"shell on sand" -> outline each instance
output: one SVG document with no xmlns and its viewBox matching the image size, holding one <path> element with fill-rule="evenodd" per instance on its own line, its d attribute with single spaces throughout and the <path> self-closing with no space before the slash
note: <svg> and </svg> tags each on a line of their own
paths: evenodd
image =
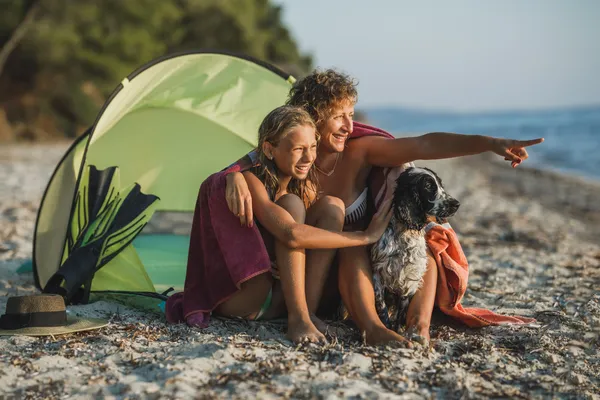
<svg viewBox="0 0 600 400">
<path fill-rule="evenodd" d="M 472 270 L 464 305 L 480 306 L 504 313 L 536 317 L 538 324 L 527 327 L 502 326 L 473 330 L 460 326 L 435 312 L 431 348 L 398 349 L 363 345 L 360 334 L 351 326 L 334 321 L 329 345 L 293 345 L 284 338 L 285 321 L 253 322 L 215 319 L 209 328 L 199 331 L 180 325 L 167 325 L 162 315 L 107 300 L 69 308 L 72 314 L 110 319 L 109 326 L 100 330 L 46 338 L 0 337 L 0 398 L 74 397 L 153 398 L 229 397 L 233 398 L 394 397 L 482 398 L 497 397 L 520 398 L 558 397 L 595 398 L 600 391 L 600 203 L 600 185 L 575 178 L 520 167 L 516 169 L 482 156 L 418 164 L 432 167 L 444 180 L 446 189 L 462 202 L 461 210 L 451 222 L 458 233 Z M 3 313 L 7 296 L 35 292 L 32 276 L 15 274 L 21 263 L 31 257 L 32 233 L 39 201 L 49 176 L 69 144 L 0 146 L 0 309 Z"/>
</svg>

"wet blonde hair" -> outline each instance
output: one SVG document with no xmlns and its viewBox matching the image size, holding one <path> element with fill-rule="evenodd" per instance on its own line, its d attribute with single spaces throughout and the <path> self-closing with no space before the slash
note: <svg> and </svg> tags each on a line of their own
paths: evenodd
<svg viewBox="0 0 600 400">
<path fill-rule="evenodd" d="M 354 79 L 347 75 L 332 69 L 325 70 L 315 70 L 310 74 L 297 81 L 290 90 L 286 104 L 303 108 L 308 111 L 317 126 L 331 115 L 335 107 L 347 103 L 354 104 L 358 101 L 357 83 Z"/>
<path fill-rule="evenodd" d="M 264 152 L 263 147 L 266 142 L 270 143 L 273 147 L 277 147 L 282 139 L 291 131 L 296 128 L 302 126 L 310 126 L 314 129 L 318 139 L 315 123 L 309 113 L 302 108 L 288 105 L 284 105 L 272 110 L 263 120 L 259 128 L 258 145 L 256 149 L 256 153 L 258 158 L 258 165 L 255 169 L 255 173 L 265 186 L 271 198 L 274 199 L 279 187 L 278 169 L 274 160 L 270 160 Z M 311 166 L 307 177 L 304 181 L 292 178 L 287 188 L 288 192 L 299 196 L 307 206 L 311 204 L 314 199 L 313 193 L 316 193 L 318 182 L 314 166 Z"/>
</svg>

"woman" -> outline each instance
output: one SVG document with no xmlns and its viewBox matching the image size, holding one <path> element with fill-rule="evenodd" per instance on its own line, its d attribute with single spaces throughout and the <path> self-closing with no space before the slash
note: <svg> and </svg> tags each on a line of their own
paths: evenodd
<svg viewBox="0 0 600 400">
<path fill-rule="evenodd" d="M 212 283 L 221 282 L 235 273 L 234 290 L 220 292 L 205 306 L 188 305 L 188 310 L 183 313 L 189 325 L 203 325 L 205 312 L 210 311 L 223 316 L 253 319 L 268 319 L 288 315 L 288 337 L 293 341 L 324 341 L 324 337 L 315 324 L 323 323 L 309 314 L 305 293 L 325 274 L 320 270 L 330 266 L 333 250 L 314 252 L 307 263 L 304 249 L 334 249 L 342 247 L 362 246 L 378 241 L 391 217 L 390 203 L 379 212 L 365 231 L 343 232 L 344 209 L 342 201 L 329 195 L 317 198 L 317 184 L 313 164 L 316 157 L 317 139 L 316 128 L 309 114 L 299 107 L 283 106 L 270 112 L 259 127 L 259 144 L 253 154 L 255 162 L 242 173 L 252 197 L 252 204 L 258 227 L 237 227 L 238 231 L 223 234 L 223 225 L 231 224 L 229 220 L 218 217 L 218 206 L 209 202 L 196 209 L 192 231 L 191 246 L 183 302 L 192 303 L 194 297 L 213 290 Z M 228 256 L 224 253 L 241 253 L 244 259 L 224 264 L 217 272 L 213 272 L 196 252 L 208 253 L 201 248 L 208 248 L 210 253 L 221 252 L 224 260 Z M 200 199 L 216 199 L 224 204 L 226 198 L 211 190 L 210 184 L 214 179 L 210 176 L 202 186 Z M 248 260 L 253 254 L 260 251 L 263 242 L 271 262 L 267 265 Z M 203 215 L 212 223 L 196 222 L 200 210 L 209 210 L 213 215 Z M 256 241 L 251 230 L 257 228 L 263 241 Z M 255 242 L 249 248 L 247 243 L 236 244 L 248 240 Z M 178 297 L 172 296 L 169 300 L 171 307 Z M 235 264 L 247 268 L 240 273 Z M 210 243 L 212 238 L 229 237 Z M 239 247 L 246 245 L 247 251 Z"/>
<path fill-rule="evenodd" d="M 344 230 L 362 228 L 368 218 L 366 211 L 367 191 L 374 167 L 398 167 L 413 161 L 439 159 L 470 155 L 491 151 L 510 161 L 513 168 L 529 157 L 524 147 L 541 143 L 543 139 L 524 141 L 495 138 L 484 136 L 437 132 L 420 136 L 391 139 L 384 131 L 353 122 L 354 109 L 357 99 L 356 83 L 348 76 L 332 70 L 316 71 L 295 83 L 290 92 L 287 104 L 305 108 L 314 120 L 321 138 L 319 143 L 315 165 L 322 194 L 339 198 L 344 202 L 346 218 Z M 385 327 L 378 317 L 375 308 L 371 268 L 367 248 L 363 246 L 339 250 L 339 288 L 342 299 L 351 316 L 365 336 L 368 343 L 374 344 L 406 340 L 399 335 Z M 420 342 L 429 342 L 429 327 L 436 294 L 437 272 L 434 257 L 429 253 L 428 267 L 422 286 L 410 302 L 407 319 L 407 330 Z M 246 182 L 242 174 L 231 174 L 228 178 L 227 196 L 231 211 L 240 216 L 240 221 L 246 225 L 252 217 L 252 192 L 246 188 Z M 323 285 L 314 288 L 314 296 L 309 301 L 309 311 L 315 312 L 323 289 Z"/>
</svg>

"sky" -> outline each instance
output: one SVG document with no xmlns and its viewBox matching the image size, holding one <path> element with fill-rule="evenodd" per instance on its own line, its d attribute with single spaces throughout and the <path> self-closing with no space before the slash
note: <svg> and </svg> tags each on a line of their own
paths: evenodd
<svg viewBox="0 0 600 400">
<path fill-rule="evenodd" d="M 316 67 L 327 68 L 334 67 L 355 77 L 359 82 L 359 107 L 392 106 L 462 111 L 538 109 L 600 104 L 600 0 L 414 0 L 276 0 L 283 8 L 283 17 L 301 50 L 312 53 Z"/>
</svg>

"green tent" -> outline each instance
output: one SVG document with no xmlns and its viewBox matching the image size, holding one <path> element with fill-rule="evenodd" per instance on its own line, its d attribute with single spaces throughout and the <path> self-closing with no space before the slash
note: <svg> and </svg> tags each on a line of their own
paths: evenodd
<svg viewBox="0 0 600 400">
<path fill-rule="evenodd" d="M 119 172 L 118 191 L 137 183 L 143 193 L 159 197 L 151 222 L 128 244 L 94 274 L 91 283 L 91 292 L 123 292 L 155 295 L 172 287 L 177 290 L 183 289 L 189 241 L 189 230 L 148 230 L 154 220 L 170 215 L 177 220 L 191 223 L 200 183 L 209 175 L 224 168 L 256 146 L 258 125 L 267 113 L 284 102 L 294 78 L 271 65 L 250 58 L 223 53 L 187 52 L 157 59 L 140 68 L 124 79 L 108 99 L 91 128 L 76 140 L 63 157 L 52 175 L 41 202 L 35 227 L 33 251 L 33 272 L 37 287 L 42 290 L 65 261 L 68 246 L 69 226 L 75 223 L 79 206 L 76 201 L 88 168 L 106 169 L 117 166 Z"/>
</svg>

